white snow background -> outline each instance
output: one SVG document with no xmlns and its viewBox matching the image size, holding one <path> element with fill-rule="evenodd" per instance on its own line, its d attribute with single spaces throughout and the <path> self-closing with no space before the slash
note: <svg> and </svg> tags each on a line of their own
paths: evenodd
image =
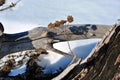
<svg viewBox="0 0 120 80">
<path fill-rule="evenodd" d="M 30 30 L 36 27 L 43 26 L 48 26 L 46 25 L 50 23 L 48 22 L 53 22 L 57 20 L 64 19 L 69 15 L 71 15 L 74 17 L 74 21 L 73 24 L 112 24 L 116 23 L 117 19 L 119 19 L 120 17 L 120 0 L 103 0 L 105 1 L 97 0 L 36 0 L 38 1 L 32 0 L 22 0 L 15 6 L 17 7 L 1 12 L 0 13 L 0 22 L 2 22 L 5 28 L 5 33 L 15 33 L 22 32 L 28 30 Z M 40 63 L 44 66 L 46 66 L 45 73 L 51 72 L 52 71 L 53 73 L 61 67 L 61 68 L 65 68 L 68 63 L 69 65 L 70 59 L 66 58 L 61 55 L 53 53 L 52 52 L 49 56 L 45 56 L 44 60 Z M 95 45 L 96 43 L 100 41 L 100 39 L 89 39 L 87 40 L 80 40 L 70 41 L 71 48 L 75 55 L 76 55 L 79 57 L 85 58 L 91 51 Z M 62 43 L 58 43 L 54 44 L 54 47 L 58 49 L 66 52 L 69 53 L 70 51 L 68 48 L 67 42 L 60 42 Z M 14 76 L 20 73 L 26 72 L 25 71 L 25 66 L 24 64 L 21 68 L 14 70 L 8 75 L 13 76 Z M 7 0 L 7 5 L 6 3 L 3 7 L 10 4 L 10 2 L 15 2 L 18 0 Z M 49 63 L 48 63 L 44 61 L 48 61 L 49 59 Z"/>
</svg>

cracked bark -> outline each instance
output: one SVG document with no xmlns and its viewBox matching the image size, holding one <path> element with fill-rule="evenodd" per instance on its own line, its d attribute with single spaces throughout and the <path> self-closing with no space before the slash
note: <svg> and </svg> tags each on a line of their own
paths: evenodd
<svg viewBox="0 0 120 80">
<path fill-rule="evenodd" d="M 73 80 L 119 80 L 120 78 L 120 25 L 115 25 L 114 28 L 113 28 L 109 31 L 108 31 L 100 43 L 99 42 L 95 48 L 94 48 L 92 52 L 92 56 L 88 58 L 86 62 L 80 65 L 77 65 L 65 78 L 64 76 L 64 80 L 66 78 L 70 80 L 72 79 Z"/>
</svg>

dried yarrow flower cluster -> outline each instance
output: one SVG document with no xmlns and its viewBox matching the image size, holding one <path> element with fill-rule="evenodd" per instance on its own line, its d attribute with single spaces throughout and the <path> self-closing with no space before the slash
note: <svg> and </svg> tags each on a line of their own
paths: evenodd
<svg viewBox="0 0 120 80">
<path fill-rule="evenodd" d="M 42 54 L 48 54 L 48 52 L 44 49 L 40 48 L 40 49 L 33 50 L 29 50 L 25 51 L 12 54 L 10 54 L 6 56 L 2 59 L 0 61 L 0 76 L 2 72 L 8 73 L 12 70 L 11 69 L 17 68 L 21 66 L 27 61 L 29 61 L 29 59 L 33 59 L 37 61 L 41 61 L 40 60 L 39 56 Z"/>
<path fill-rule="evenodd" d="M 73 17 L 72 16 L 68 16 L 67 19 L 67 20 L 69 23 L 73 22 Z"/>
<path fill-rule="evenodd" d="M 68 16 L 67 19 L 68 20 L 63 20 L 57 21 L 54 23 L 49 23 L 48 26 L 49 29 L 54 29 L 52 28 L 58 27 L 62 25 L 63 25 L 68 22 L 69 23 L 73 22 L 73 17 L 72 16 Z"/>
</svg>

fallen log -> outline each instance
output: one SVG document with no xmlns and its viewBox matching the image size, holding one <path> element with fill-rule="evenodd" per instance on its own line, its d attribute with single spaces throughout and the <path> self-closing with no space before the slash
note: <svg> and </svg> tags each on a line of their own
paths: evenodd
<svg viewBox="0 0 120 80">
<path fill-rule="evenodd" d="M 43 49 L 48 49 L 48 50 L 52 48 L 53 48 L 52 44 L 57 42 L 73 40 L 83 39 L 94 38 L 102 38 L 106 31 L 107 31 L 113 26 L 109 25 L 97 25 L 88 24 L 84 25 L 66 25 L 59 27 L 58 27 L 54 29 L 49 29 L 45 27 L 39 27 L 29 31 L 19 33 L 15 34 L 3 34 L 5 35 L 1 36 L 0 41 L 0 58 L 4 57 L 5 55 L 13 53 L 27 50 L 36 49 L 42 48 Z M 65 55 L 69 57 L 73 58 L 75 56 L 70 55 L 68 56 L 67 54 Z"/>
</svg>

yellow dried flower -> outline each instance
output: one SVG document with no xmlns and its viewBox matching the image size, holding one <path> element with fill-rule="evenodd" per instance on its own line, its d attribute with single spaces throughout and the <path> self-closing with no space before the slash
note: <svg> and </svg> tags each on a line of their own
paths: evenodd
<svg viewBox="0 0 120 80">
<path fill-rule="evenodd" d="M 48 26 L 49 29 L 51 29 L 55 28 L 55 24 L 53 23 L 49 23 Z"/>
<path fill-rule="evenodd" d="M 67 20 L 69 23 L 73 22 L 73 17 L 72 16 L 68 16 L 67 19 Z"/>
<path fill-rule="evenodd" d="M 5 65 L 2 70 L 5 72 L 10 72 L 11 69 L 10 66 Z"/>
<path fill-rule="evenodd" d="M 56 21 L 55 24 L 56 27 L 58 27 L 65 24 L 67 21 L 65 20 L 59 20 L 61 21 Z"/>
<path fill-rule="evenodd" d="M 65 20 L 61 20 L 60 23 L 62 25 L 63 25 L 68 21 Z"/>
<path fill-rule="evenodd" d="M 46 50 L 41 48 L 39 49 L 37 49 L 34 51 L 38 53 L 36 54 L 48 54 Z"/>
<path fill-rule="evenodd" d="M 73 23 L 73 17 L 72 16 L 68 16 L 67 19 L 68 20 L 63 20 L 57 21 L 54 23 L 49 23 L 48 26 L 49 29 L 52 29 L 56 27 L 60 27 L 60 26 L 65 24 L 67 22 L 71 23 L 72 21 Z"/>
<path fill-rule="evenodd" d="M 56 21 L 55 23 L 55 27 L 59 27 L 61 25 L 60 21 Z"/>
</svg>

